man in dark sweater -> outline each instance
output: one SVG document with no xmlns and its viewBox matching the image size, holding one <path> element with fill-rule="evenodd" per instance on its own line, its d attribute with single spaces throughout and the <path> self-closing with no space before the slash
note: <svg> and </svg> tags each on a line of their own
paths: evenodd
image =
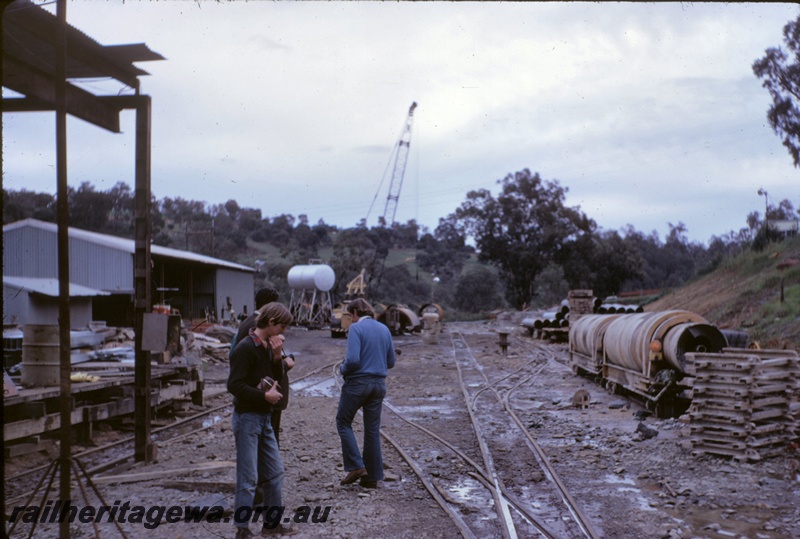
<svg viewBox="0 0 800 539">
<path fill-rule="evenodd" d="M 255 491 L 258 486 L 262 488 L 264 512 L 277 510 L 282 507 L 282 488 L 284 469 L 270 419 L 274 407 L 282 397 L 281 389 L 275 380 L 280 379 L 283 333 L 292 321 L 292 315 L 284 305 L 272 302 L 262 307 L 256 320 L 255 327 L 237 345 L 232 354 L 227 389 L 233 396 L 234 409 L 232 423 L 236 446 L 236 482 L 234 522 L 237 528 L 236 539 L 244 539 L 253 536 L 248 524 L 253 518 L 253 506 Z M 269 527 L 265 518 L 262 536 L 274 534 L 290 534 L 295 531 L 276 522 Z"/>
<path fill-rule="evenodd" d="M 269 303 L 278 301 L 278 292 L 272 288 L 260 288 L 255 296 L 256 311 L 245 319 L 240 325 L 231 345 L 229 353 L 229 359 L 231 358 L 236 345 L 249 335 L 249 331 L 255 326 L 255 322 L 261 308 L 265 305 Z M 294 356 L 284 354 L 281 376 L 277 379 L 281 388 L 282 398 L 273 408 L 271 416 L 271 422 L 278 445 L 280 445 L 280 428 L 282 411 L 288 406 L 289 394 L 289 385 L 288 372 L 294 365 Z"/>
</svg>

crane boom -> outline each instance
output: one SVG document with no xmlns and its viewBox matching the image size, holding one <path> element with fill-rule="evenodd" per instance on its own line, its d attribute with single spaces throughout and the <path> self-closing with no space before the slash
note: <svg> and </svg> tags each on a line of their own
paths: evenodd
<svg viewBox="0 0 800 539">
<path fill-rule="evenodd" d="M 404 128 L 398 141 L 394 155 L 394 166 L 383 216 L 383 226 L 390 225 L 395 222 L 395 216 L 400 193 L 402 186 L 408 155 L 410 149 L 411 131 L 414 111 L 417 106 L 417 102 L 412 102 L 408 112 Z"/>
</svg>

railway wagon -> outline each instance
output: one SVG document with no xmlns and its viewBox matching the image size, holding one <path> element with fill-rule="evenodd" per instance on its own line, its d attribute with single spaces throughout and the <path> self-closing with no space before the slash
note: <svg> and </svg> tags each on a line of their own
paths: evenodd
<svg viewBox="0 0 800 539">
<path fill-rule="evenodd" d="M 673 417 L 684 413 L 691 402 L 692 377 L 686 371 L 686 354 L 690 352 L 721 352 L 728 344 L 721 331 L 699 315 L 687 311 L 675 310 L 643 313 L 583 316 L 571 326 L 569 336 L 569 357 L 574 373 L 592 375 L 611 392 L 634 395 L 660 417 Z"/>
</svg>

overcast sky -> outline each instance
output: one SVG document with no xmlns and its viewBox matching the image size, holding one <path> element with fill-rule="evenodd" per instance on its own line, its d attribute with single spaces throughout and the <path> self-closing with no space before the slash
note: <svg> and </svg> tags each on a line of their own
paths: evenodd
<svg viewBox="0 0 800 539">
<path fill-rule="evenodd" d="M 497 179 L 526 168 L 569 189 L 566 204 L 579 207 L 605 231 L 628 226 L 664 237 L 669 224 L 685 223 L 690 240 L 700 242 L 745 226 L 748 212 L 764 212 L 765 198 L 756 191 L 766 189 L 771 205 L 787 198 L 800 208 L 800 173 L 765 118 L 771 99 L 750 67 L 770 47 L 783 46 L 782 27 L 800 13 L 791 3 L 625 3 L 231 2 L 71 0 L 67 6 L 67 21 L 103 45 L 145 43 L 167 60 L 137 64 L 151 75 L 142 77 L 142 93 L 152 96 L 152 191 L 157 198 L 181 197 L 217 205 L 234 198 L 242 207 L 260 208 L 266 218 L 284 213 L 351 228 L 369 213 L 369 226 L 383 213 L 391 177 L 388 166 L 412 102 L 417 101 L 408 162 L 395 220 L 404 223 L 411 218 L 432 229 L 463 202 L 467 191 L 484 188 L 498 194 Z M 3 114 L 3 184 L 6 189 L 56 192 L 54 113 Z M 122 113 L 123 134 L 114 134 L 71 117 L 68 124 L 69 184 L 75 187 L 85 180 L 104 191 L 121 181 L 134 186 L 134 112 Z M 119 86 L 96 80 L 87 87 L 102 94 L 130 93 Z"/>
</svg>

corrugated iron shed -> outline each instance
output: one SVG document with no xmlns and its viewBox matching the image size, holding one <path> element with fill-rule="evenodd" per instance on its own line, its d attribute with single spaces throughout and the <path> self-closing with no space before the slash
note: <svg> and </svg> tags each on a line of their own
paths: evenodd
<svg viewBox="0 0 800 539">
<path fill-rule="evenodd" d="M 156 245 L 151 245 L 151 255 L 153 256 L 169 258 L 254 273 L 255 268 L 204 255 Z M 135 244 L 134 240 L 69 227 L 69 238 L 87 242 L 131 254 L 135 253 Z M 56 224 L 29 218 L 3 226 L 4 235 L 8 232 L 28 227 L 32 227 L 55 234 L 57 230 Z"/>
</svg>

